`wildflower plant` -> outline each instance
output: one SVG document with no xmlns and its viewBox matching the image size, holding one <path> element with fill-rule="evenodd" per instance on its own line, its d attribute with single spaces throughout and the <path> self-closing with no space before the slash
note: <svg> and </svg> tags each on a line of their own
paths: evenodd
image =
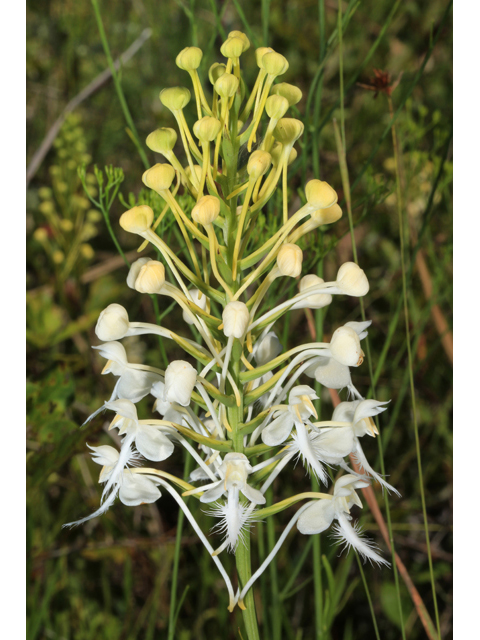
<svg viewBox="0 0 480 640">
<path fill-rule="evenodd" d="M 303 343 L 285 352 L 275 332 L 275 323 L 293 309 L 318 309 L 332 304 L 335 296 L 363 297 L 370 290 L 366 274 L 355 262 L 341 264 L 334 281 L 326 282 L 315 274 L 304 273 L 300 239 L 336 222 L 342 215 L 336 191 L 326 181 L 311 179 L 305 187 L 305 204 L 292 213 L 288 201 L 288 167 L 297 155 L 295 144 L 304 131 L 302 121 L 287 116 L 288 109 L 303 97 L 299 88 L 277 80 L 288 70 L 288 60 L 271 48 L 261 47 L 254 52 L 259 71 L 252 91 L 247 91 L 240 68 L 250 44 L 245 34 L 232 31 L 220 49 L 227 62 L 213 64 L 209 70 L 210 92 L 204 89 L 198 73 L 203 51 L 189 46 L 178 54 L 177 65 L 189 74 L 193 92 L 187 87 L 165 88 L 160 94 L 161 103 L 171 111 L 179 129 L 161 128 L 148 135 L 147 147 L 166 158 L 143 173 L 143 184 L 160 196 L 165 205 L 159 212 L 141 203 L 121 215 L 120 226 L 157 250 L 156 260 L 144 256 L 131 265 L 126 284 L 140 293 L 170 298 L 182 309 L 185 326 L 192 327 L 192 340 L 164 327 L 130 319 L 126 308 L 112 303 L 100 315 L 95 331 L 102 344 L 95 348 L 107 361 L 103 372 L 117 378 L 111 397 L 87 421 L 105 410 L 114 414 L 110 427 L 122 437 L 120 450 L 108 445 L 91 447 L 94 461 L 102 466 L 100 481 L 104 486 L 99 510 L 69 525 L 79 524 L 106 512 L 118 498 L 127 506 L 156 502 L 167 492 L 176 500 L 220 571 L 229 593 L 229 611 L 241 606 L 249 638 L 259 638 L 251 586 L 271 562 L 294 525 L 302 535 L 317 535 L 329 529 L 335 537 L 369 561 L 387 565 L 373 542 L 362 537 L 358 526 L 351 523 L 356 509 L 363 507 L 357 491 L 375 481 L 387 490 L 397 492 L 369 464 L 361 446 L 361 438 L 378 434 L 373 417 L 386 409 L 386 403 L 364 398 L 352 382 L 352 372 L 364 362 L 363 342 L 370 322 L 347 322 L 334 330 L 330 341 Z M 185 359 L 171 361 L 165 369 L 128 362 L 122 338 L 149 334 L 175 342 L 185 353 Z M 251 566 L 249 526 L 295 505 L 299 506 L 266 560 L 254 571 Z M 265 496 L 267 489 L 298 462 L 325 487 L 324 492 L 301 491 L 267 507 Z M 315 408 L 316 392 L 308 383 L 311 379 L 330 389 L 347 389 L 350 399 L 337 406 L 330 420 L 320 421 Z M 257 218 L 278 189 L 282 195 L 282 206 L 273 235 L 259 243 L 256 228 Z M 162 470 L 161 463 L 183 446 L 197 465 L 187 482 Z M 265 311 L 261 307 L 274 280 L 300 278 L 296 295 Z M 166 215 L 174 218 L 184 241 L 184 256 L 180 255 L 155 232 Z M 184 498 L 189 495 L 199 500 L 212 520 L 212 530 L 202 531 Z M 139 420 L 135 404 L 151 395 L 153 417 Z M 235 553 L 238 578 L 228 574 L 221 560 L 226 552 Z M 198 119 L 190 129 L 183 110 L 193 98 Z M 329 472 L 336 467 L 344 472 L 332 485 Z M 357 462 L 360 473 L 349 466 L 348 457 Z M 184 150 L 186 166 L 175 148 Z"/>
</svg>

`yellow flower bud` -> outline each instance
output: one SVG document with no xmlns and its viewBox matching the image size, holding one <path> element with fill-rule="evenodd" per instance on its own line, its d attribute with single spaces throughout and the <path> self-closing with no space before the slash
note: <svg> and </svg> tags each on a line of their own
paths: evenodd
<svg viewBox="0 0 480 640">
<path fill-rule="evenodd" d="M 196 205 L 192 210 L 192 220 L 205 226 L 212 224 L 218 216 L 220 212 L 220 200 L 214 196 L 208 195 L 200 198 Z"/>
<path fill-rule="evenodd" d="M 308 182 L 305 189 L 305 193 L 308 203 L 319 209 L 324 209 L 332 206 L 338 201 L 338 196 L 334 189 L 326 182 L 317 179 L 313 179 Z"/>
<path fill-rule="evenodd" d="M 215 140 L 221 128 L 221 123 L 218 119 L 209 116 L 205 116 L 196 122 L 193 126 L 193 131 L 197 138 L 202 141 L 211 141 Z"/>
<path fill-rule="evenodd" d="M 197 47 L 192 46 L 184 48 L 177 56 L 176 59 L 176 63 L 179 68 L 183 70 L 190 71 L 196 70 L 200 65 L 202 58 L 203 54 L 202 50 Z"/>
<path fill-rule="evenodd" d="M 247 172 L 250 177 L 257 179 L 264 175 L 268 169 L 271 163 L 272 159 L 270 153 L 260 150 L 256 150 L 250 155 L 247 166 Z"/>
<path fill-rule="evenodd" d="M 35 230 L 33 234 L 34 239 L 38 242 L 43 244 L 44 243 L 48 241 L 48 233 L 45 228 L 41 227 Z"/>
<path fill-rule="evenodd" d="M 259 67 L 263 69 L 262 63 L 262 59 L 265 54 L 270 53 L 275 51 L 272 48 L 268 47 L 258 47 L 255 52 L 256 60 L 258 67 Z"/>
<path fill-rule="evenodd" d="M 87 260 L 91 260 L 94 258 L 95 254 L 94 250 L 91 245 L 87 243 L 84 243 L 80 245 L 80 251 L 82 256 Z"/>
<path fill-rule="evenodd" d="M 165 156 L 173 149 L 177 140 L 177 134 L 175 130 L 171 128 L 159 128 L 147 136 L 146 143 L 149 148 L 153 151 L 161 154 Z"/>
<path fill-rule="evenodd" d="M 285 146 L 293 145 L 298 138 L 303 134 L 304 126 L 302 122 L 293 118 L 283 118 L 278 121 L 273 133 L 276 140 Z"/>
<path fill-rule="evenodd" d="M 213 86 L 217 80 L 224 74 L 226 73 L 226 65 L 222 63 L 213 63 L 210 68 L 208 74 L 209 80 Z"/>
<path fill-rule="evenodd" d="M 121 227 L 128 232 L 133 233 L 141 234 L 147 231 L 152 225 L 154 214 L 153 210 L 148 205 L 139 205 L 122 214 L 119 221 Z"/>
<path fill-rule="evenodd" d="M 165 281 L 165 270 L 164 266 L 161 262 L 154 260 L 150 260 L 141 267 L 139 272 L 135 281 L 135 288 L 138 292 L 143 293 L 154 294 L 159 293 Z"/>
<path fill-rule="evenodd" d="M 222 55 L 228 58 L 239 58 L 245 49 L 244 48 L 244 42 L 242 38 L 236 37 L 229 37 L 222 45 L 220 49 Z"/>
<path fill-rule="evenodd" d="M 60 226 L 62 230 L 63 231 L 67 233 L 71 232 L 73 228 L 73 223 L 71 220 L 67 219 L 61 219 L 60 222 Z"/>
<path fill-rule="evenodd" d="M 318 209 L 311 214 L 311 218 L 317 222 L 318 226 L 326 224 L 330 224 L 340 219 L 342 215 L 342 211 L 339 205 L 336 203 L 330 207 L 322 209 Z"/>
<path fill-rule="evenodd" d="M 270 151 L 272 158 L 272 163 L 274 167 L 277 167 L 280 160 L 282 154 L 283 146 L 281 143 L 276 142 L 274 146 Z M 292 146 L 287 163 L 287 166 L 291 164 L 296 158 L 298 154 L 296 150 Z"/>
<path fill-rule="evenodd" d="M 53 262 L 58 265 L 62 263 L 63 262 L 65 257 L 63 252 L 60 250 L 55 250 L 52 255 Z"/>
<path fill-rule="evenodd" d="M 169 189 L 175 177 L 175 169 L 170 165 L 165 163 L 165 164 L 158 163 L 142 174 L 142 181 L 147 187 L 152 189 L 158 193 Z"/>
<path fill-rule="evenodd" d="M 223 312 L 222 317 L 224 327 L 223 330 L 225 336 L 228 337 L 233 336 L 238 339 L 242 338 L 248 327 L 250 315 L 246 304 L 240 301 L 228 302 Z"/>
<path fill-rule="evenodd" d="M 297 87 L 288 83 L 278 83 L 272 87 L 271 92 L 272 95 L 278 95 L 283 97 L 287 99 L 290 107 L 296 104 L 301 100 L 302 96 L 302 91 Z"/>
<path fill-rule="evenodd" d="M 268 116 L 273 119 L 276 120 L 282 119 L 289 107 L 289 104 L 287 99 L 279 95 L 271 95 L 267 100 L 265 105 L 265 109 Z"/>
<path fill-rule="evenodd" d="M 216 80 L 214 87 L 216 92 L 223 98 L 229 98 L 236 94 L 239 84 L 239 80 L 234 74 L 226 73 Z"/>
<path fill-rule="evenodd" d="M 232 38 L 234 37 L 242 39 L 243 43 L 243 52 L 247 50 L 250 46 L 250 41 L 245 33 L 242 32 L 237 30 L 233 30 L 235 31 L 232 31 L 228 34 L 228 38 Z"/>
<path fill-rule="evenodd" d="M 369 283 L 365 273 L 355 262 L 346 262 L 339 268 L 336 279 L 337 285 L 341 291 L 347 295 L 358 297 L 366 295 L 369 290 Z"/>
<path fill-rule="evenodd" d="M 288 70 L 289 66 L 288 62 L 284 56 L 274 51 L 267 53 L 261 58 L 261 67 L 270 75 L 276 77 L 283 74 Z"/>
<path fill-rule="evenodd" d="M 301 274 L 303 256 L 303 252 L 296 244 L 286 243 L 281 248 L 277 256 L 277 265 L 282 276 L 297 277 Z"/>
<path fill-rule="evenodd" d="M 191 94 L 187 87 L 174 87 L 163 89 L 160 93 L 160 100 L 164 106 L 173 112 L 181 110 L 188 104 L 191 98 Z"/>
</svg>

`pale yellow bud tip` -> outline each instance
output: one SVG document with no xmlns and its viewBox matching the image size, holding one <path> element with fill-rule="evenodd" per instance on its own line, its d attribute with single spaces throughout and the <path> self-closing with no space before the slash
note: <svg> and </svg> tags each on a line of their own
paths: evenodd
<svg viewBox="0 0 480 640">
<path fill-rule="evenodd" d="M 140 235 L 148 230 L 152 225 L 154 214 L 153 210 L 148 205 L 139 205 L 122 214 L 119 221 L 121 227 L 128 232 L 132 233 L 136 233 Z"/>
<path fill-rule="evenodd" d="M 313 179 L 308 182 L 306 186 L 305 193 L 308 203 L 314 206 L 318 209 L 325 209 L 333 206 L 338 201 L 338 196 L 336 192 L 327 182 L 316 179 Z"/>
<path fill-rule="evenodd" d="M 247 329 L 249 322 L 249 312 L 246 304 L 240 301 L 234 301 L 227 304 L 223 312 L 222 317 L 224 326 L 223 329 L 224 335 L 227 337 L 233 336 L 238 339 L 242 338 Z"/>
<path fill-rule="evenodd" d="M 159 294 L 165 281 L 165 270 L 164 266 L 161 262 L 154 260 L 150 260 L 141 267 L 135 281 L 135 288 L 139 293 Z"/>
<path fill-rule="evenodd" d="M 337 275 L 337 285 L 345 294 L 357 297 L 365 296 L 369 290 L 369 283 L 365 273 L 356 263 L 348 262 L 340 266 Z"/>
<path fill-rule="evenodd" d="M 286 243 L 281 248 L 277 257 L 277 264 L 282 276 L 297 277 L 301 274 L 303 256 L 303 252 L 296 244 Z"/>
<path fill-rule="evenodd" d="M 205 226 L 212 224 L 218 216 L 220 212 L 220 200 L 214 196 L 207 195 L 202 197 L 200 199 L 192 210 L 192 219 L 196 222 Z"/>
<path fill-rule="evenodd" d="M 181 69 L 189 71 L 196 70 L 199 66 L 203 57 L 203 53 L 201 49 L 197 47 L 185 47 L 177 56 L 176 61 L 177 66 Z"/>
<path fill-rule="evenodd" d="M 142 181 L 147 187 L 152 189 L 158 193 L 169 189 L 175 177 L 175 170 L 171 165 L 158 163 L 143 173 L 142 177 Z"/>
</svg>

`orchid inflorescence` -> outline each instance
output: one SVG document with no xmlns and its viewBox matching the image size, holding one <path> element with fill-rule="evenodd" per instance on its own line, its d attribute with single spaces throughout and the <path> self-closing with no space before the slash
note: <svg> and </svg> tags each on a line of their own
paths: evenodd
<svg viewBox="0 0 480 640">
<path fill-rule="evenodd" d="M 240 57 L 251 45 L 245 34 L 233 31 L 220 49 L 227 63 L 213 63 L 208 73 L 214 99 L 208 100 L 197 71 L 203 55 L 198 47 L 187 47 L 177 56 L 177 65 L 191 76 L 198 119 L 190 130 L 183 112 L 192 97 L 188 87 L 164 88 L 159 98 L 176 119 L 187 164 L 185 168 L 174 151 L 178 136 L 173 128 L 160 128 L 147 137 L 148 148 L 164 156 L 168 162 L 155 164 L 143 174 L 143 182 L 166 202 L 158 216 L 148 205 L 135 206 L 120 217 L 120 227 L 156 247 L 159 260 L 142 257 L 131 265 L 126 284 L 137 292 L 170 297 L 181 307 L 185 324 L 194 328 L 194 339 L 188 339 L 165 327 L 130 320 L 126 308 L 112 303 L 99 316 L 95 334 L 104 343 L 94 348 L 108 361 L 102 373 L 112 373 L 117 379 L 111 398 L 86 421 L 105 409 L 116 414 L 109 428 L 117 430 L 122 439 L 120 451 L 109 445 L 91 447 L 94 461 L 102 466 L 100 481 L 104 486 L 100 509 L 71 525 L 82 523 L 107 511 L 118 496 L 125 506 L 156 502 L 165 490 L 173 496 L 218 566 L 229 591 L 229 610 L 240 605 L 252 584 L 266 568 L 294 525 L 304 535 L 318 534 L 333 525 L 333 535 L 371 561 L 387 565 L 372 542 L 361 538 L 350 513 L 354 505 L 362 507 L 357 491 L 368 486 L 372 478 L 388 490 L 397 491 L 370 467 L 360 443 L 362 437 L 379 433 L 372 418 L 384 410 L 386 402 L 363 399 L 351 380 L 351 368 L 362 364 L 364 357 L 361 343 L 371 322 L 348 322 L 335 330 L 329 342 L 312 342 L 284 351 L 273 329 L 276 322 L 292 309 L 319 309 L 331 304 L 334 295 L 363 296 L 370 290 L 366 274 L 356 263 L 348 262 L 340 266 L 335 281 L 327 282 L 313 273 L 301 277 L 298 294 L 261 314 L 257 313 L 274 279 L 301 276 L 303 253 L 298 240 L 318 228 L 336 222 L 342 215 L 335 190 L 326 182 L 314 178 L 306 184 L 304 205 L 293 214 L 289 214 L 287 187 L 288 167 L 297 155 L 294 145 L 305 128 L 298 119 L 284 117 L 288 109 L 303 97 L 297 86 L 274 82 L 289 69 L 287 60 L 271 48 L 261 47 L 255 52 L 259 73 L 248 98 L 240 67 Z M 236 593 L 218 555 L 225 550 L 237 553 L 252 522 L 271 516 L 305 499 L 261 567 L 252 576 L 243 574 Z M 318 481 L 328 487 L 328 469 L 337 466 L 346 472 L 335 481 L 332 493 L 304 492 L 265 508 L 265 493 L 282 471 L 291 468 L 299 460 Z M 186 360 L 171 361 L 165 370 L 129 362 L 121 338 L 150 334 L 173 341 L 196 361 L 198 369 Z M 314 403 L 318 396 L 313 388 L 299 381 L 303 375 L 330 389 L 347 389 L 352 400 L 339 403 L 329 421 L 319 421 Z M 256 220 L 280 183 L 284 207 L 276 232 L 261 245 L 255 235 Z M 144 466 L 146 461 L 163 462 L 179 447 L 184 447 L 198 465 L 187 482 L 157 468 Z M 215 551 L 185 502 L 185 496 L 194 496 L 210 508 L 205 512 L 218 520 L 210 535 L 222 534 L 224 538 Z M 173 215 L 184 239 L 186 262 L 155 231 L 165 215 Z M 139 420 L 135 404 L 150 394 L 156 399 L 153 408 L 161 417 Z M 176 196 L 180 188 L 193 199 L 191 208 L 180 205 Z M 352 470 L 345 460 L 350 455 L 365 473 Z M 263 114 L 268 115 L 264 137 L 258 136 Z M 246 151 L 246 169 L 239 159 Z"/>
</svg>

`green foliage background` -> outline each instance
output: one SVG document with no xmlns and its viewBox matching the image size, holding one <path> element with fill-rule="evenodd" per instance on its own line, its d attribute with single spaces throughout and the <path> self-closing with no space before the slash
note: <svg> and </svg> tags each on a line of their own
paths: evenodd
<svg viewBox="0 0 480 640">
<path fill-rule="evenodd" d="M 98 343 L 93 330 L 99 312 L 112 301 L 125 305 L 132 320 L 156 321 L 152 302 L 125 287 L 126 268 L 115 249 L 102 217 L 83 192 L 76 168 L 86 161 L 88 190 L 93 198 L 98 192 L 92 164 L 120 166 L 126 176 L 119 189 L 124 202 L 139 198 L 143 166 L 129 133 L 111 80 L 70 115 L 27 191 L 27 323 L 28 621 L 28 638 L 88 639 L 240 638 L 241 616 L 227 614 L 227 601 L 215 568 L 188 526 L 182 538 L 177 600 L 179 617 L 174 630 L 169 615 L 177 517 L 176 505 L 166 496 L 156 504 L 129 509 L 118 503 L 107 515 L 75 530 L 61 530 L 61 525 L 96 510 L 99 498 L 97 471 L 85 447 L 109 442 L 102 416 L 81 430 L 82 421 L 110 395 L 113 380 L 99 376 L 103 365 L 89 346 Z M 451 18 L 445 0 L 392 2 L 360 0 L 342 3 L 343 14 L 350 17 L 343 36 L 343 64 L 345 83 L 345 131 L 359 261 L 372 283 L 366 304 L 378 400 L 393 399 L 380 421 L 388 480 L 402 492 L 402 499 L 389 499 L 396 549 L 434 620 L 419 488 L 421 480 L 425 488 L 442 637 L 451 635 L 452 370 L 431 315 L 436 304 L 451 325 Z M 339 63 L 336 1 L 220 1 L 103 0 L 99 5 L 114 59 L 149 27 L 152 35 L 121 71 L 121 84 L 141 140 L 156 127 L 173 126 L 173 119 L 157 98 L 161 88 L 190 82 L 175 65 L 179 50 L 194 43 L 204 49 L 203 79 L 210 64 L 220 59 L 219 48 L 225 34 L 234 29 L 245 30 L 255 46 L 267 44 L 287 57 L 291 67 L 281 80 L 298 85 L 305 95 L 298 108 L 306 129 L 290 179 L 292 212 L 297 208 L 305 181 L 313 177 L 327 180 L 343 196 L 331 117 L 339 117 Z M 291 534 L 280 555 L 275 574 L 266 575 L 256 591 L 263 638 L 352 638 L 375 637 L 369 597 L 380 638 L 426 637 L 403 581 L 400 588 L 403 617 L 399 614 L 393 572 L 365 567 L 367 593 L 354 555 L 339 555 L 328 535 L 321 538 L 324 629 L 318 628 L 311 568 L 312 540 Z M 31 0 L 27 2 L 27 158 L 29 162 L 66 103 L 108 66 L 89 0 Z M 402 78 L 393 95 L 401 153 L 402 197 L 410 231 L 406 269 L 420 247 L 432 279 L 432 293 L 426 296 L 414 268 L 408 292 L 423 479 L 418 476 L 403 319 L 399 309 L 402 290 L 392 146 L 386 97 L 358 87 L 357 81 L 367 85 L 375 67 Z M 334 275 L 339 264 L 353 258 L 346 215 L 332 229 L 305 245 L 305 274 L 323 260 L 324 273 Z M 155 339 L 126 340 L 130 360 L 156 364 L 165 356 Z M 357 303 L 343 300 L 333 304 L 323 321 L 327 336 L 342 322 L 359 319 Z M 304 341 L 309 327 L 301 310 L 279 329 L 285 349 Z M 136 241 L 119 230 L 118 219 L 124 208 L 117 198 L 111 209 L 111 224 L 124 250 L 135 255 Z M 299 466 L 275 488 L 275 497 L 288 496 L 307 481 Z M 373 518 L 365 504 L 361 523 L 388 555 Z M 355 384 L 366 396 L 370 383 L 367 365 L 355 372 Z M 165 470 L 182 476 L 183 462 L 180 451 L 162 465 Z M 256 70 L 252 48 L 241 60 L 251 86 Z M 276 211 L 274 202 L 260 223 L 258 233 L 267 235 Z M 270 544 L 265 525 L 256 526 L 260 552 Z M 180 326 L 180 316 L 174 308 L 162 319 L 166 326 Z M 322 412 L 327 420 L 331 411 L 328 397 L 322 397 Z M 163 231 L 171 245 L 177 241 L 167 223 Z M 366 454 L 374 460 L 378 450 L 372 440 Z M 287 520 L 274 520 L 277 537 Z M 182 356 L 169 345 L 168 360 Z M 270 303 L 286 292 L 272 289 Z M 165 299 L 159 299 L 161 315 L 169 309 Z M 204 531 L 209 527 L 207 518 L 198 512 Z M 383 494 L 375 492 L 383 511 Z"/>
</svg>

